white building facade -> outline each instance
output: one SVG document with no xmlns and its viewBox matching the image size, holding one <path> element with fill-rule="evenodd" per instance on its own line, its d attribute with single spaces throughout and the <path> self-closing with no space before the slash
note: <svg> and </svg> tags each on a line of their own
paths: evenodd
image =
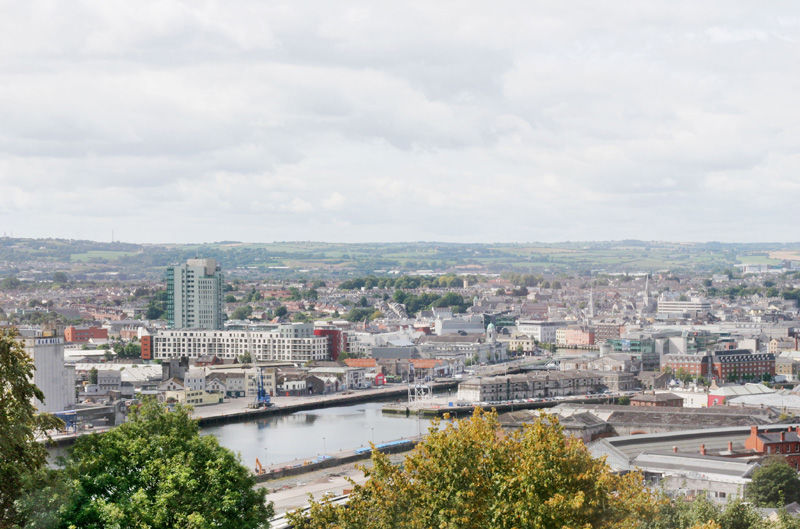
<svg viewBox="0 0 800 529">
<path fill-rule="evenodd" d="M 303 362 L 328 359 L 328 338 L 324 336 L 314 336 L 314 325 L 305 323 L 280 324 L 276 329 L 259 331 L 243 330 L 230 330 L 179 329 L 158 331 L 153 338 L 153 351 L 155 359 L 165 359 L 182 357 L 195 358 L 204 355 L 215 355 L 221 358 L 235 358 L 248 351 L 256 361 L 280 361 Z"/>
<path fill-rule="evenodd" d="M 517 323 L 517 331 L 522 334 L 532 337 L 536 342 L 545 343 L 556 343 L 556 335 L 557 329 L 566 327 L 566 322 L 558 321 L 530 320 L 519 320 Z"/>
<path fill-rule="evenodd" d="M 64 348 L 63 337 L 32 337 L 22 339 L 26 352 L 33 360 L 35 368 L 33 379 L 34 384 L 43 392 L 45 401 L 34 400 L 34 403 L 39 411 L 52 413 L 73 408 L 76 402 L 75 389 L 75 374 L 74 367 L 64 365 Z"/>
</svg>

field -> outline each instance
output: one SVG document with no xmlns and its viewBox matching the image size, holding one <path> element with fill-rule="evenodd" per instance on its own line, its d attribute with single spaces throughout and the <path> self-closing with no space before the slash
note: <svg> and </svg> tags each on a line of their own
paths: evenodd
<svg viewBox="0 0 800 529">
<path fill-rule="evenodd" d="M 733 244 L 727 243 L 680 243 L 657 241 L 606 241 L 554 243 L 466 244 L 435 242 L 380 243 L 358 243 L 354 244 L 299 241 L 264 243 L 244 243 L 235 241 L 195 244 L 152 244 L 106 243 L 57 239 L 24 239 L 0 238 L 0 263 L 5 262 L 7 267 L 24 268 L 26 263 L 61 263 L 80 276 L 117 271 L 129 277 L 161 277 L 167 265 L 195 257 L 215 258 L 231 276 L 286 278 L 303 276 L 342 278 L 368 274 L 395 273 L 412 273 L 423 269 L 438 272 L 501 273 L 505 272 L 566 274 L 655 272 L 666 271 L 722 272 L 742 263 L 780 265 L 783 259 L 800 259 L 800 244 L 762 243 Z"/>
<path fill-rule="evenodd" d="M 70 261 L 85 262 L 103 260 L 112 261 L 120 259 L 120 258 L 136 254 L 136 252 L 128 251 L 114 251 L 93 250 L 78 254 L 70 254 Z"/>
</svg>

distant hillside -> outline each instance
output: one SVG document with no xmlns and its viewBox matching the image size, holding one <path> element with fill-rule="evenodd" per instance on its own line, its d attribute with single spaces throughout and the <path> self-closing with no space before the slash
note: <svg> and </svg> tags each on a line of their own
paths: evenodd
<svg viewBox="0 0 800 529">
<path fill-rule="evenodd" d="M 467 272 L 500 273 L 505 271 L 586 273 L 591 271 L 626 272 L 669 270 L 720 271 L 739 263 L 780 265 L 783 259 L 800 259 L 800 244 L 762 243 L 735 244 L 721 243 L 679 243 L 631 240 L 602 242 L 491 244 L 465 244 L 429 242 L 352 244 L 309 242 L 243 243 L 231 241 L 203 244 L 144 245 L 117 242 L 109 243 L 55 239 L 0 238 L 0 277 L 32 269 L 42 272 L 53 269 L 66 270 L 76 275 L 104 273 L 119 274 L 123 277 L 159 277 L 165 266 L 193 257 L 217 258 L 228 273 L 255 276 L 286 277 L 304 275 L 327 277 L 342 277 L 375 272 L 431 270 L 435 272 Z"/>
</svg>

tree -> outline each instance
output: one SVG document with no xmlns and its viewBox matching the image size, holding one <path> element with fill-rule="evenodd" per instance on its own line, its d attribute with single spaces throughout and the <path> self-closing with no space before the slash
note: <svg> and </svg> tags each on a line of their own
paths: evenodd
<svg viewBox="0 0 800 529">
<path fill-rule="evenodd" d="M 252 357 L 250 352 L 249 351 L 245 351 L 245 352 L 239 355 L 238 359 L 240 363 L 251 363 L 252 361 Z"/>
<path fill-rule="evenodd" d="M 13 276 L 9 276 L 0 281 L 0 289 L 5 290 L 15 290 L 21 286 L 21 281 Z"/>
<path fill-rule="evenodd" d="M 752 473 L 752 480 L 746 490 L 746 497 L 758 506 L 767 507 L 778 507 L 796 501 L 800 502 L 800 479 L 796 471 L 788 464 L 784 458 L 778 456 L 769 459 Z"/>
<path fill-rule="evenodd" d="M 266 526 L 274 508 L 265 502 L 266 489 L 254 488 L 254 477 L 233 452 L 220 446 L 214 436 L 200 436 L 197 422 L 192 420 L 186 408 L 179 406 L 173 413 L 151 398 L 132 412 L 129 421 L 102 435 L 95 434 L 79 438 L 65 464 L 62 477 L 68 485 L 58 508 L 59 527 L 146 527 L 152 529 L 180 527 L 191 528 L 257 528 Z"/>
<path fill-rule="evenodd" d="M 371 318 L 376 311 L 370 308 L 365 308 L 353 307 L 345 316 L 346 321 L 355 322 L 364 321 Z"/>
<path fill-rule="evenodd" d="M 249 305 L 246 305 L 236 308 L 230 317 L 234 320 L 243 320 L 248 318 L 253 312 L 253 307 Z"/>
<path fill-rule="evenodd" d="M 133 342 L 129 342 L 123 347 L 122 352 L 118 355 L 125 358 L 137 358 L 141 357 L 141 345 L 137 343 Z"/>
<path fill-rule="evenodd" d="M 671 502 L 662 503 L 657 516 L 650 522 L 644 525 L 648 529 L 765 529 L 771 528 L 777 529 L 763 519 L 760 513 L 750 504 L 744 502 L 738 498 L 731 499 L 723 508 L 714 504 L 705 495 L 701 495 L 690 501 L 683 498 L 677 498 Z"/>
<path fill-rule="evenodd" d="M 60 284 L 67 283 L 69 280 L 67 274 L 59 271 L 60 272 L 55 272 L 53 275 L 53 281 L 56 283 Z"/>
<path fill-rule="evenodd" d="M 285 316 L 288 312 L 287 308 L 285 306 L 281 305 L 281 306 L 277 307 L 274 312 L 275 316 L 279 318 Z"/>
<path fill-rule="evenodd" d="M 89 383 L 95 385 L 98 383 L 98 370 L 94 367 L 92 367 L 89 373 Z"/>
<path fill-rule="evenodd" d="M 225 296 L 224 301 L 227 303 L 235 303 L 237 300 L 235 296 L 231 294 L 229 294 Z"/>
<path fill-rule="evenodd" d="M 164 315 L 164 311 L 157 306 L 153 301 L 150 301 L 146 309 L 145 318 L 149 320 L 155 320 L 159 319 Z"/>
<path fill-rule="evenodd" d="M 0 336 L 0 384 L 2 388 L 0 395 L 0 527 L 9 527 L 17 517 L 17 509 L 13 503 L 20 493 L 25 476 L 45 466 L 47 453 L 44 446 L 36 438 L 48 430 L 64 426 L 61 421 L 49 414 L 37 414 L 33 402 L 34 398 L 44 402 L 44 394 L 32 381 L 34 368 L 33 360 L 25 351 L 23 346 L 11 331 L 1 331 Z"/>
<path fill-rule="evenodd" d="M 440 429 L 438 421 L 400 467 L 391 464 L 386 455 L 373 451 L 373 467 L 365 472 L 369 478 L 363 486 L 355 485 L 346 507 L 313 502 L 308 513 L 294 512 L 290 516 L 293 527 L 300 529 L 329 527 L 390 528 L 462 528 L 473 527 L 554 529 L 563 527 L 630 528 L 654 515 L 659 504 L 658 497 L 646 488 L 640 475 L 634 473 L 623 476 L 613 474 L 604 462 L 592 458 L 582 441 L 565 437 L 554 416 L 543 416 L 520 432 L 502 433 L 495 413 L 476 410 L 471 419 L 457 421 Z"/>
</svg>

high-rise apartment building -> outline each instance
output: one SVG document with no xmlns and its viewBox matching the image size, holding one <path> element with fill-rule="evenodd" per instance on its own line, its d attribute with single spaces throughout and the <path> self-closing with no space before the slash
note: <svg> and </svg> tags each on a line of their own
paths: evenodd
<svg viewBox="0 0 800 529">
<path fill-rule="evenodd" d="M 189 259 L 185 264 L 168 267 L 166 275 L 167 289 L 167 319 L 171 328 L 213 329 L 221 329 L 223 325 L 223 274 L 215 259 Z"/>
</svg>

